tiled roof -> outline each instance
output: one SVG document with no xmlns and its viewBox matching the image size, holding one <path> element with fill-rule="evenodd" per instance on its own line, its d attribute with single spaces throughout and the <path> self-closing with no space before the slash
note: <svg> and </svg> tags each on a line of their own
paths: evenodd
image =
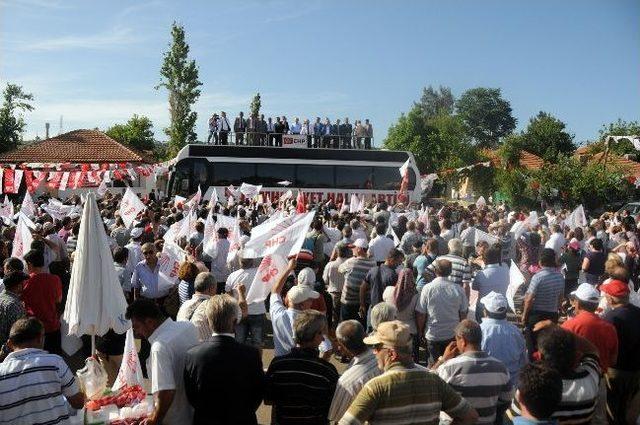
<svg viewBox="0 0 640 425">
<path fill-rule="evenodd" d="M 544 161 L 536 155 L 526 151 L 522 150 L 520 154 L 520 158 L 519 163 L 521 167 L 532 170 L 539 169 L 544 165 Z M 487 156 L 494 166 L 501 166 L 501 160 L 496 150 L 484 150 L 483 153 Z"/>
<path fill-rule="evenodd" d="M 100 131 L 81 129 L 72 131 L 38 142 L 23 147 L 0 155 L 0 162 L 9 163 L 21 163 L 25 162 L 44 163 L 114 163 L 118 162 L 145 163 L 155 162 L 142 153 L 121 144 Z"/>
<path fill-rule="evenodd" d="M 609 153 L 607 157 L 607 163 L 611 163 L 616 165 L 623 169 L 629 176 L 640 177 L 640 163 L 626 158 Z M 601 153 L 594 154 L 590 159 L 591 162 L 598 162 L 603 160 L 604 152 L 599 152 Z"/>
</svg>

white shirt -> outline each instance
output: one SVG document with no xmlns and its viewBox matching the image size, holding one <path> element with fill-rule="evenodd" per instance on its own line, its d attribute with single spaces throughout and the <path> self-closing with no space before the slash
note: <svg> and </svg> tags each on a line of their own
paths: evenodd
<svg viewBox="0 0 640 425">
<path fill-rule="evenodd" d="M 178 321 L 190 321 L 190 320 L 198 306 L 205 301 L 211 298 L 211 296 L 206 294 L 194 293 L 192 296 L 192 298 L 184 302 L 180 307 L 177 314 L 176 319 Z"/>
<path fill-rule="evenodd" d="M 373 238 L 369 244 L 369 253 L 372 258 L 377 262 L 384 262 L 386 259 L 390 251 L 395 248 L 394 241 L 384 235 L 379 235 Z"/>
<path fill-rule="evenodd" d="M 225 239 L 218 239 L 216 243 L 216 255 L 213 259 L 211 265 L 211 272 L 214 276 L 217 282 L 226 282 L 229 272 L 227 265 L 227 258 L 230 246 L 229 240 Z"/>
<path fill-rule="evenodd" d="M 184 388 L 184 364 L 186 352 L 198 343 L 197 332 L 193 324 L 186 322 L 175 322 L 169 317 L 156 329 L 148 339 L 151 346 L 151 350 L 147 365 L 151 380 L 151 392 L 155 393 L 165 390 L 174 390 L 175 394 L 172 403 L 167 412 L 163 422 L 167 424 L 184 424 L 191 423 L 193 418 L 193 408 L 188 402 Z"/>
<path fill-rule="evenodd" d="M 550 248 L 555 251 L 557 256 L 561 255 L 562 249 L 565 245 L 566 241 L 562 233 L 554 232 L 549 239 L 545 244 L 545 248 Z"/>
<path fill-rule="evenodd" d="M 225 288 L 225 292 L 232 294 L 237 300 L 238 298 L 237 288 L 240 283 L 244 284 L 247 295 L 258 271 L 258 267 L 253 268 L 245 269 L 240 269 L 230 274 L 227 279 Z M 259 315 L 267 313 L 264 301 L 248 303 L 248 315 Z"/>
<path fill-rule="evenodd" d="M 227 118 L 225 116 L 224 118 L 220 118 L 219 121 L 218 125 L 220 130 L 223 131 L 228 131 L 230 130 L 230 126 Z"/>
<path fill-rule="evenodd" d="M 327 291 L 330 293 L 341 293 L 344 283 L 344 275 L 338 271 L 339 266 L 346 260 L 344 258 L 338 257 L 337 259 L 329 262 L 326 266 L 323 272 L 323 278 L 324 282 L 328 285 Z"/>
<path fill-rule="evenodd" d="M 141 245 L 137 242 L 132 241 L 124 247 L 128 249 L 128 259 L 127 263 L 126 268 L 130 274 L 132 274 L 136 265 L 143 260 L 143 257 L 141 249 Z"/>
</svg>

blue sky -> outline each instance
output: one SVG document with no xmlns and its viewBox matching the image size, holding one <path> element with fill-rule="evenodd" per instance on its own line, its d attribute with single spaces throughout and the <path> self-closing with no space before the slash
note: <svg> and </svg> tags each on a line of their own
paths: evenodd
<svg viewBox="0 0 640 425">
<path fill-rule="evenodd" d="M 101 129 L 128 119 L 134 112 L 152 118 L 157 138 L 165 139 L 161 130 L 168 122 L 166 92 L 153 90 L 159 79 L 159 68 L 170 38 L 170 26 L 174 19 L 185 26 L 192 57 L 198 62 L 203 93 L 195 108 L 199 114 L 197 129 L 200 139 L 206 137 L 207 119 L 212 111 L 226 110 L 231 117 L 247 108 L 255 91 L 262 92 L 264 114 L 292 117 L 370 118 L 379 144 L 385 138 L 389 126 L 419 98 L 422 88 L 428 84 L 450 86 L 457 97 L 470 87 L 501 87 L 504 97 L 510 101 L 520 130 L 538 110 L 548 111 L 567 123 L 577 142 L 595 139 L 602 124 L 620 119 L 640 120 L 640 2 L 636 0 L 492 1 L 381 1 L 181 1 L 161 0 L 139 1 L 0 0 L 0 82 L 16 82 L 35 95 L 35 111 L 26 115 L 28 138 L 44 134 L 44 122 L 51 122 L 53 134 L 57 134 L 60 116 L 64 116 L 64 130 L 97 127 Z"/>
</svg>

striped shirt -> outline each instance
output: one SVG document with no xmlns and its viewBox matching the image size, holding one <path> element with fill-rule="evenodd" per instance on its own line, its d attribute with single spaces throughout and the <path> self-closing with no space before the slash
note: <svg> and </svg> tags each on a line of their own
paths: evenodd
<svg viewBox="0 0 640 425">
<path fill-rule="evenodd" d="M 76 381 L 68 366 L 61 357 L 39 349 L 27 348 L 10 353 L 0 367 L 0 424 L 20 425 L 25 424 L 69 424 L 69 406 L 64 396 L 70 397 L 76 395 L 79 391 Z"/>
<path fill-rule="evenodd" d="M 369 270 L 377 265 L 372 259 L 357 257 L 351 257 L 339 266 L 338 271 L 345 275 L 345 279 L 341 297 L 342 304 L 353 305 L 359 305 L 360 303 L 359 290 Z"/>
<path fill-rule="evenodd" d="M 368 349 L 367 351 L 355 357 L 352 361 L 349 367 L 343 374 L 338 381 L 329 412 L 329 420 L 336 422 L 340 420 L 353 400 L 368 381 L 382 373 L 378 366 L 375 354 Z"/>
<path fill-rule="evenodd" d="M 454 418 L 466 415 L 471 406 L 449 385 L 436 375 L 428 372 L 421 368 L 408 369 L 399 363 L 392 363 L 384 374 L 370 380 L 362 389 L 340 421 L 339 425 L 360 425 L 367 422 L 371 425 L 391 423 L 395 425 L 416 424 L 435 425 L 439 423 L 439 415 L 442 410 Z"/>
<path fill-rule="evenodd" d="M 429 274 L 433 277 L 435 277 L 435 261 L 442 260 L 446 260 L 450 261 L 452 265 L 452 269 L 451 273 L 448 277 L 448 279 L 457 284 L 462 286 L 464 284 L 470 284 L 472 278 L 471 269 L 467 260 L 457 255 L 451 254 L 438 256 L 427 268 Z"/>
<path fill-rule="evenodd" d="M 496 417 L 496 409 L 499 402 L 504 405 L 510 401 L 513 395 L 511 386 L 509 382 L 509 373 L 503 363 L 481 351 L 475 351 L 462 354 L 444 363 L 437 369 L 437 373 L 444 381 L 448 383 L 475 408 L 479 416 L 477 423 L 482 424 L 492 424 Z"/>
<path fill-rule="evenodd" d="M 308 425 L 328 423 L 327 417 L 332 398 L 339 376 L 337 370 L 332 364 L 320 358 L 317 350 L 294 347 L 289 354 L 275 358 L 271 363 L 266 374 L 266 380 L 265 403 L 274 405 L 275 422 L 282 425 L 294 423 L 304 423 Z"/>
<path fill-rule="evenodd" d="M 542 270 L 535 274 L 532 278 L 526 293 L 534 296 L 532 311 L 558 313 L 559 300 L 564 291 L 564 276 L 554 268 L 548 267 L 543 267 Z"/>
<path fill-rule="evenodd" d="M 569 378 L 563 378 L 563 391 L 561 401 L 551 418 L 557 420 L 560 425 L 564 424 L 571 425 L 589 424 L 594 414 L 598 400 L 600 380 L 600 369 L 597 357 L 590 355 L 585 355 L 582 359 L 579 365 L 575 370 L 573 376 Z M 515 397 L 507 413 L 510 419 L 520 416 L 521 413 L 519 403 Z"/>
</svg>

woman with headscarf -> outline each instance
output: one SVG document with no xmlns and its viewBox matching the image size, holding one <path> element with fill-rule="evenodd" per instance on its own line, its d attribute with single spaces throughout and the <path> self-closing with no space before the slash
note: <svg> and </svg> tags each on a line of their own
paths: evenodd
<svg viewBox="0 0 640 425">
<path fill-rule="evenodd" d="M 418 362 L 419 356 L 419 346 L 420 336 L 418 335 L 415 309 L 418 298 L 413 272 L 411 269 L 404 269 L 399 272 L 397 281 L 395 286 L 388 286 L 383 293 L 383 300 L 388 303 L 396 307 L 398 311 L 397 319 L 408 325 L 413 338 L 413 353 L 414 361 Z"/>
</svg>

